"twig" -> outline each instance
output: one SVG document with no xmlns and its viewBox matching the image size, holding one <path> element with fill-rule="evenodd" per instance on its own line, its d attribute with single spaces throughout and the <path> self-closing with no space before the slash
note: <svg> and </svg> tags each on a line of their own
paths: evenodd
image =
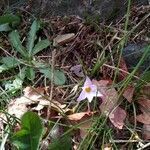
<svg viewBox="0 0 150 150">
<path fill-rule="evenodd" d="M 106 64 L 103 64 L 103 66 L 105 66 L 115 70 L 118 69 L 120 71 L 129 75 L 130 73 L 122 69 L 118 68 L 117 67 Z M 138 76 L 134 75 L 133 77 L 144 82 L 146 81 L 142 80 L 141 80 Z"/>
<path fill-rule="evenodd" d="M 51 85 L 50 92 L 50 96 L 49 100 L 50 102 L 49 106 L 47 110 L 47 120 L 49 120 L 50 115 L 51 105 L 53 94 L 54 83 L 53 85 L 54 77 L 54 71 L 55 59 L 55 55 L 56 51 L 54 51 L 56 50 L 52 51 L 52 57 L 51 70 L 52 74 L 51 75 Z"/>
<path fill-rule="evenodd" d="M 7 55 L 12 56 L 9 52 L 6 51 L 8 50 L 6 50 L 1 46 L 0 45 L 0 49 L 6 53 Z"/>
<path fill-rule="evenodd" d="M 142 150 L 150 146 L 150 142 L 146 144 L 141 147 L 142 148 L 136 149 L 138 150 Z"/>
<path fill-rule="evenodd" d="M 139 142 L 139 140 L 110 140 L 110 143 L 135 143 Z"/>
</svg>

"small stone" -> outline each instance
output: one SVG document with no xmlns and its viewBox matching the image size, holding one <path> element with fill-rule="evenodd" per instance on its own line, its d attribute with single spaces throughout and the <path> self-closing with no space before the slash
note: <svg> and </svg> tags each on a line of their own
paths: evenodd
<svg viewBox="0 0 150 150">
<path fill-rule="evenodd" d="M 136 66 L 142 57 L 142 56 L 144 53 L 144 51 L 147 46 L 147 44 L 145 43 L 131 43 L 127 45 L 123 50 L 123 56 L 127 65 L 129 68 L 129 70 L 133 70 Z M 150 58 L 149 58 L 150 56 L 149 57 L 146 58 L 143 63 L 140 67 L 139 70 L 142 71 L 143 71 L 149 67 L 150 67 Z M 150 52 L 149 54 L 150 55 Z"/>
</svg>

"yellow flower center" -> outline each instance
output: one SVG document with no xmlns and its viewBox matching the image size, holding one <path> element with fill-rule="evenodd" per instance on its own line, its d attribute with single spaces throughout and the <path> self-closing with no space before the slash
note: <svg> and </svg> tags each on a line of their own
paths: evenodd
<svg viewBox="0 0 150 150">
<path fill-rule="evenodd" d="M 88 94 L 89 93 L 91 92 L 91 87 L 86 87 L 85 90 Z"/>
</svg>

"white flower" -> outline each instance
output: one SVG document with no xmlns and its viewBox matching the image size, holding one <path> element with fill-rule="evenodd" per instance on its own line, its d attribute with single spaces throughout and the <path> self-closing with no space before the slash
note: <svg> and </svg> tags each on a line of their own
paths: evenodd
<svg viewBox="0 0 150 150">
<path fill-rule="evenodd" d="M 94 96 L 95 97 L 102 97 L 103 95 L 97 90 L 97 86 L 94 84 L 92 82 L 89 78 L 90 77 L 86 77 L 86 78 L 83 88 L 82 86 L 82 91 L 79 96 L 77 100 L 77 101 L 81 101 L 87 98 L 89 102 L 91 102 Z"/>
</svg>

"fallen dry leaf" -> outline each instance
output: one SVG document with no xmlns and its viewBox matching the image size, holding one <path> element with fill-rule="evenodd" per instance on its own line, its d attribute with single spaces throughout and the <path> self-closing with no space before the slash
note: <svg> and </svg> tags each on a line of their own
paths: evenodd
<svg viewBox="0 0 150 150">
<path fill-rule="evenodd" d="M 71 67 L 70 71 L 72 71 L 76 76 L 80 77 L 84 77 L 83 68 L 82 70 L 82 65 L 76 65 L 72 67 Z"/>
<path fill-rule="evenodd" d="M 141 90 L 141 94 L 148 99 L 150 99 L 150 84 L 143 86 Z"/>
<path fill-rule="evenodd" d="M 53 39 L 53 46 L 61 45 L 65 44 L 69 42 L 75 38 L 75 34 L 73 33 L 67 33 L 69 34 L 57 35 L 57 37 Z"/>
<path fill-rule="evenodd" d="M 29 110 L 29 106 L 32 104 L 37 104 L 38 111 L 39 109 L 40 111 L 39 106 L 42 110 L 45 106 L 48 106 L 49 105 L 49 101 L 44 98 L 43 97 L 44 92 L 44 88 L 37 88 L 35 89 L 31 87 L 27 87 L 22 91 L 24 91 L 24 95 L 20 97 L 10 101 L 9 105 L 8 103 L 7 111 L 9 114 L 14 115 L 18 118 L 21 118 L 22 115 Z M 31 109 L 35 109 L 36 111 L 36 106 L 35 108 L 31 108 Z"/>
<path fill-rule="evenodd" d="M 117 104 L 118 100 L 118 94 L 116 90 L 114 89 L 116 88 L 109 88 L 111 89 L 107 89 L 105 92 L 104 96 L 102 98 L 103 101 L 101 105 L 100 104 L 100 109 L 102 113 L 108 116 L 108 115 Z"/>
<path fill-rule="evenodd" d="M 103 94 L 102 100 L 102 104 L 100 105 L 100 109 L 102 113 L 103 114 L 107 115 L 107 117 L 112 110 L 117 104 L 118 100 L 118 94 L 115 88 L 111 86 L 110 85 L 111 81 L 107 80 L 102 80 L 98 81 L 94 80 L 93 82 L 96 86 L 97 85 L 99 91 L 101 91 L 99 92 Z"/>
<path fill-rule="evenodd" d="M 94 80 L 94 84 L 96 84 L 98 88 L 98 89 L 103 95 L 102 100 L 102 104 L 100 105 L 100 109 L 102 113 L 103 114 L 107 116 L 109 116 L 109 118 L 112 123 L 116 128 L 121 129 L 123 128 L 125 117 L 126 119 L 126 111 L 119 107 L 116 107 L 118 102 L 118 94 L 115 88 L 111 86 L 110 85 L 111 81 L 106 80 L 102 80 L 98 81 Z"/>
<path fill-rule="evenodd" d="M 141 114 L 137 116 L 136 117 L 137 121 L 141 122 L 142 123 L 147 125 L 150 124 L 150 100 L 148 99 L 142 98 L 138 100 L 138 102 L 140 105 L 139 109 L 142 111 L 142 114 Z"/>
<path fill-rule="evenodd" d="M 128 86 L 125 90 L 123 94 L 123 95 L 128 101 L 129 102 L 131 103 L 132 101 L 135 88 L 132 86 Z"/>
<path fill-rule="evenodd" d="M 67 116 L 68 119 L 72 121 L 78 121 L 82 119 L 84 117 L 89 116 L 87 117 L 91 116 L 97 112 L 81 112 L 79 113 L 75 113 Z"/>
<path fill-rule="evenodd" d="M 140 105 L 139 109 L 142 111 L 142 114 L 141 114 L 137 116 L 136 115 L 136 120 L 142 123 L 143 123 L 143 130 L 142 135 L 143 133 L 143 137 L 145 140 L 149 140 L 150 138 L 150 99 L 146 99 L 145 97 L 142 97 L 137 101 Z"/>
<path fill-rule="evenodd" d="M 30 100 L 24 97 L 20 97 L 22 98 L 18 98 L 14 100 L 12 100 L 9 104 L 7 108 L 7 112 L 11 115 L 13 115 L 17 117 L 17 118 L 21 118 L 21 117 L 24 113 L 28 111 L 28 109 L 27 105 L 31 105 L 32 104 Z"/>
<path fill-rule="evenodd" d="M 137 121 L 138 121 L 144 124 L 149 125 L 150 123 L 150 113 L 148 113 L 142 112 L 144 113 L 137 116 L 136 117 Z"/>
<path fill-rule="evenodd" d="M 136 120 L 144 124 L 150 124 L 150 116 L 148 114 L 144 113 L 143 114 L 136 116 Z"/>
<path fill-rule="evenodd" d="M 63 105 L 56 101 L 50 103 L 49 99 L 48 101 L 48 95 L 46 99 L 44 95 L 43 96 L 44 92 L 44 88 L 36 88 L 36 89 L 31 87 L 27 87 L 22 91 L 24 91 L 24 95 L 20 97 L 10 101 L 10 102 L 7 107 L 7 112 L 11 115 L 13 115 L 17 117 L 17 118 L 21 118 L 22 115 L 30 109 L 31 110 L 35 110 L 39 111 L 43 109 L 43 108 L 48 106 L 51 105 L 51 108 L 59 112 L 60 112 L 62 108 L 65 113 L 65 110 L 66 105 Z M 33 103 L 36 106 L 34 107 L 33 108 Z M 67 109 L 66 109 L 67 112 L 69 110 Z"/>
<path fill-rule="evenodd" d="M 128 72 L 128 69 L 124 59 L 122 57 L 119 65 L 119 68 L 123 70 L 124 71 L 126 72 L 124 72 L 120 71 L 119 74 L 118 78 L 119 78 L 120 81 L 124 80 L 127 76 L 129 74 L 125 73 Z"/>
<path fill-rule="evenodd" d="M 43 94 L 44 94 L 45 89 L 43 88 L 39 88 L 41 87 L 36 88 L 36 89 L 28 86 L 28 88 L 27 86 L 24 90 L 23 88 L 24 96 L 29 98 L 30 97 L 34 98 L 33 97 L 33 95 L 35 99 L 42 95 Z"/>
<path fill-rule="evenodd" d="M 146 125 L 148 124 L 144 124 L 143 127 L 143 133 L 142 131 L 143 135 L 143 138 L 146 140 L 150 140 L 150 124 Z"/>
<path fill-rule="evenodd" d="M 144 106 L 144 109 L 147 109 L 145 110 L 150 111 L 150 100 L 148 99 L 142 98 L 137 101 L 143 108 Z"/>
<path fill-rule="evenodd" d="M 111 122 L 116 128 L 121 129 L 122 129 L 124 125 L 124 121 L 126 117 L 126 111 L 123 109 L 119 107 L 118 107 L 112 111 L 109 115 L 109 118 Z"/>
<path fill-rule="evenodd" d="M 104 89 L 104 92 L 105 90 L 111 82 L 110 80 L 102 80 L 96 81 L 98 80 L 92 80 L 93 84 L 95 84 L 98 88 L 99 92 L 100 91 Z"/>
</svg>

